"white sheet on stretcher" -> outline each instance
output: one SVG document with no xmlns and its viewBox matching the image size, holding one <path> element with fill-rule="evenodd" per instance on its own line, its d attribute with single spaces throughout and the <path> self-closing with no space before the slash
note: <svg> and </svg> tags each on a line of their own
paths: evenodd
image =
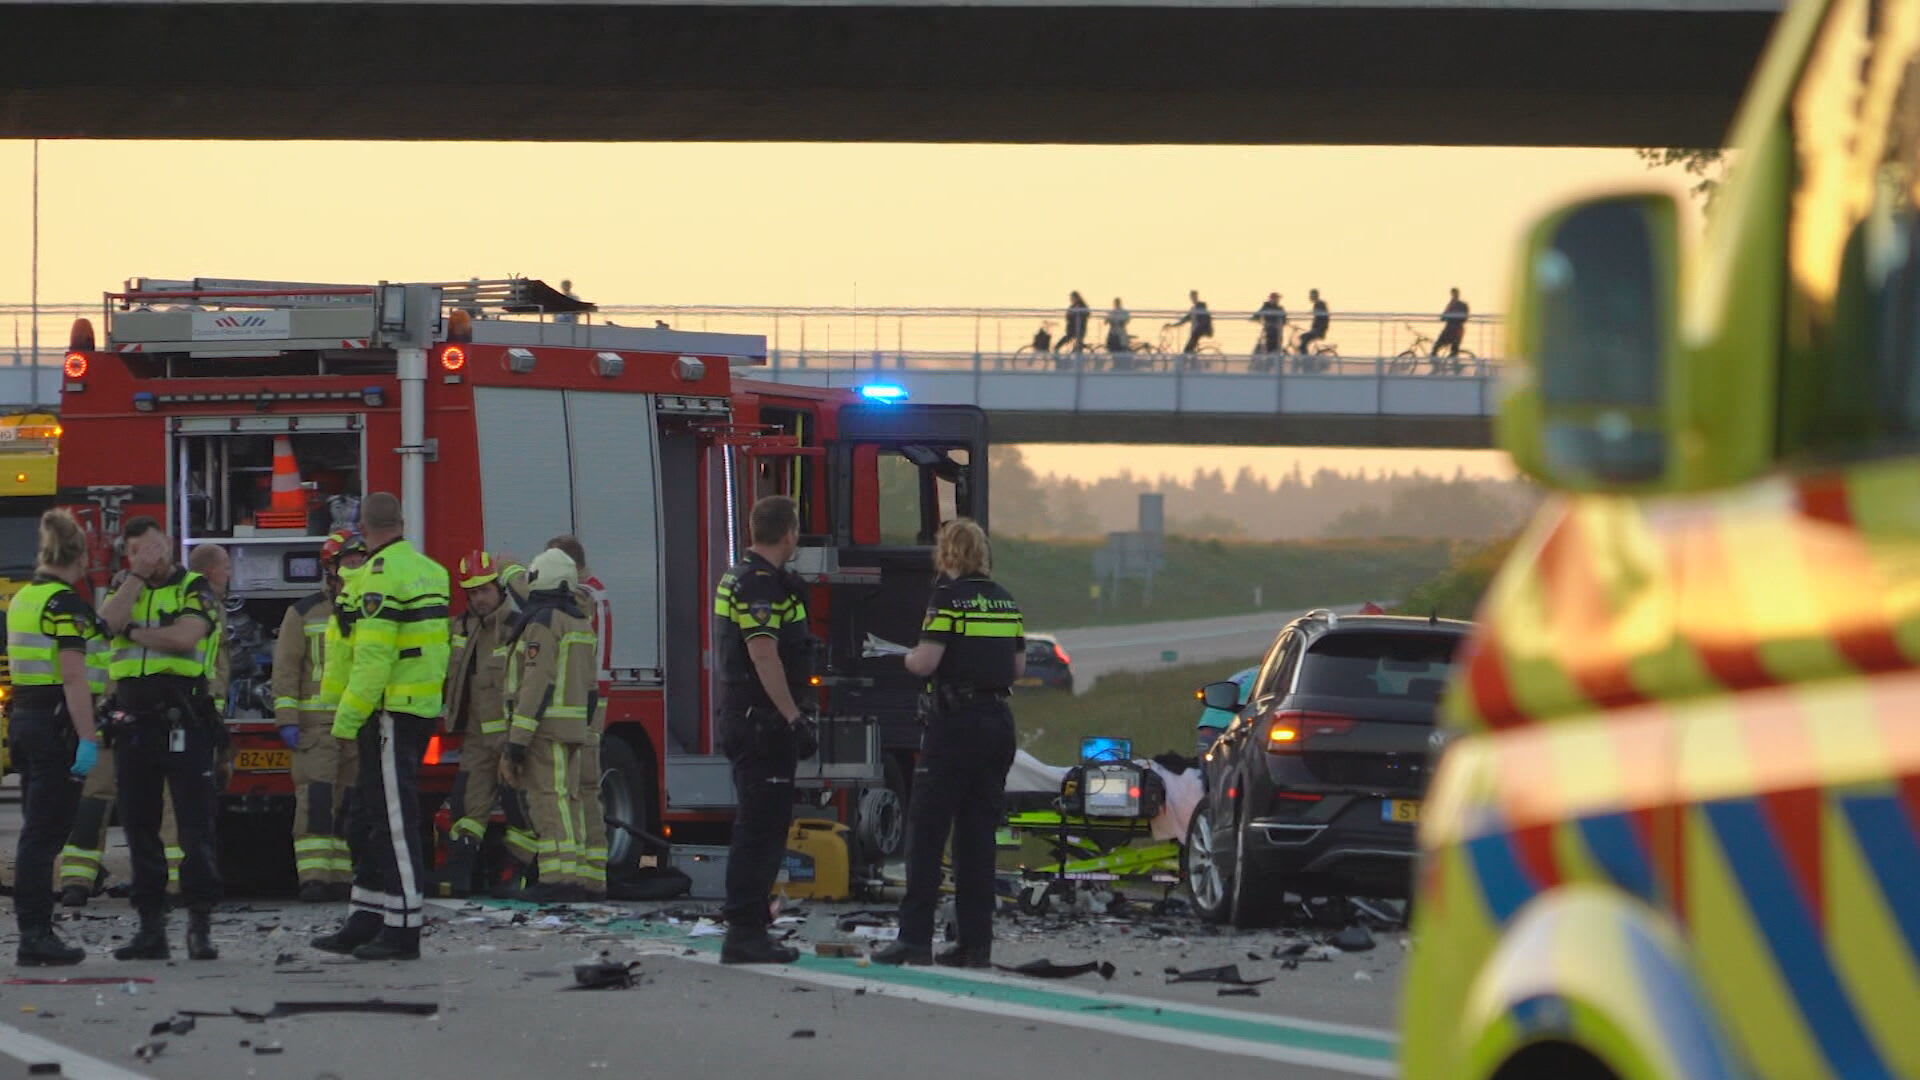
<svg viewBox="0 0 1920 1080">
<path fill-rule="evenodd" d="M 1166 800 L 1161 812 L 1150 823 L 1153 837 L 1158 840 L 1184 841 L 1191 814 L 1204 795 L 1204 784 L 1199 770 L 1189 770 L 1175 775 L 1155 761 L 1139 762 L 1159 775 L 1166 789 Z M 1023 750 L 1017 752 L 1007 775 L 1006 790 L 1010 792 L 1039 792 L 1058 794 L 1068 768 L 1049 765 Z"/>
</svg>

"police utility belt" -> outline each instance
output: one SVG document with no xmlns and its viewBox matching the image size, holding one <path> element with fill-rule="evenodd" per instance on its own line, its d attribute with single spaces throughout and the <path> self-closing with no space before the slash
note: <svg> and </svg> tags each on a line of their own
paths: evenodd
<svg viewBox="0 0 1920 1080">
<path fill-rule="evenodd" d="M 923 708 L 931 712 L 944 712 L 992 702 L 1003 702 L 1009 699 L 1009 689 L 1002 687 L 984 687 L 971 684 L 939 682 L 922 695 Z"/>
<path fill-rule="evenodd" d="M 204 678 L 161 675 L 121 681 L 98 714 L 103 741 L 110 742 L 115 738 L 143 727 L 161 727 L 180 732 L 195 728 L 224 734 L 225 728 Z"/>
</svg>

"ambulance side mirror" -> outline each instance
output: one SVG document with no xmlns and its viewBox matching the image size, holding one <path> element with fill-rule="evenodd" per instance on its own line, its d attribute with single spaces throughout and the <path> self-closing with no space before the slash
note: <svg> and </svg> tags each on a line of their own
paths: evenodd
<svg viewBox="0 0 1920 1080">
<path fill-rule="evenodd" d="M 1512 334 L 1515 355 L 1496 425 L 1497 440 L 1522 470 L 1550 487 L 1573 491 L 1645 491 L 1682 486 L 1685 432 L 1682 364 L 1676 363 L 1677 207 L 1665 194 L 1634 194 L 1581 201 L 1548 217 L 1533 229 L 1525 241 Z"/>
</svg>

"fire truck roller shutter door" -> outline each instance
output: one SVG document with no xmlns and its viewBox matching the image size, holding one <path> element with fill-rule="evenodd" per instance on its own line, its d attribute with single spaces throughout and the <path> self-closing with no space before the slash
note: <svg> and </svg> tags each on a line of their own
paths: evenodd
<svg viewBox="0 0 1920 1080">
<path fill-rule="evenodd" d="M 567 417 L 564 393 L 557 390 L 479 387 L 474 393 L 483 504 L 483 522 L 486 549 L 526 560 L 544 548 L 547 538 L 562 532 L 575 533 L 573 514 L 573 480 L 566 439 Z"/>
<path fill-rule="evenodd" d="M 658 506 L 657 430 L 652 396 L 623 393 L 568 391 L 566 404 L 572 460 L 574 530 L 588 554 L 591 570 L 604 585 L 611 605 L 610 664 L 614 669 L 660 668 L 660 528 Z"/>
</svg>

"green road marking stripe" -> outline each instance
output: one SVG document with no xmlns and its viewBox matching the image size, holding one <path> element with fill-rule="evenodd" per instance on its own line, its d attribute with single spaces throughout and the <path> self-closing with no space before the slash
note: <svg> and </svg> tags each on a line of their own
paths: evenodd
<svg viewBox="0 0 1920 1080">
<path fill-rule="evenodd" d="M 1246 1019 L 1192 1011 L 1176 1003 L 1152 1006 L 1104 999 L 1102 995 L 1014 985 L 1005 982 L 950 974 L 930 968 L 881 965 L 857 966 L 852 959 L 819 957 L 803 954 L 793 967 L 971 997 L 1054 1012 L 1087 1014 L 1089 1005 L 1099 1005 L 1098 1013 L 1108 1018 L 1173 1029 L 1379 1061 L 1393 1061 L 1397 1053 L 1393 1041 L 1365 1035 L 1327 1031 L 1249 1015 Z M 719 946 L 713 938 L 688 938 L 644 921 L 616 920 L 607 928 L 626 930 L 653 940 L 671 940 L 707 952 L 717 952 Z"/>
<path fill-rule="evenodd" d="M 825 958 L 804 954 L 794 965 L 741 969 L 764 974 L 793 969 L 843 979 L 858 980 L 984 1001 L 1067 1017 L 1083 1024 L 1096 1017 L 1115 1024 L 1151 1027 L 1193 1035 L 1230 1039 L 1308 1053 L 1358 1059 L 1357 1063 L 1390 1064 L 1398 1057 L 1395 1039 L 1285 1018 L 1234 1014 L 1232 1010 L 1201 1008 L 1134 997 L 1020 985 L 1000 977 L 986 978 L 923 967 L 859 966 L 850 958 Z M 631 919 L 616 919 L 604 925 L 607 930 L 628 932 L 645 939 L 717 955 L 720 943 L 717 937 L 688 938 L 682 928 Z M 485 900 L 485 906 L 530 909 L 542 906 L 521 902 Z"/>
</svg>

